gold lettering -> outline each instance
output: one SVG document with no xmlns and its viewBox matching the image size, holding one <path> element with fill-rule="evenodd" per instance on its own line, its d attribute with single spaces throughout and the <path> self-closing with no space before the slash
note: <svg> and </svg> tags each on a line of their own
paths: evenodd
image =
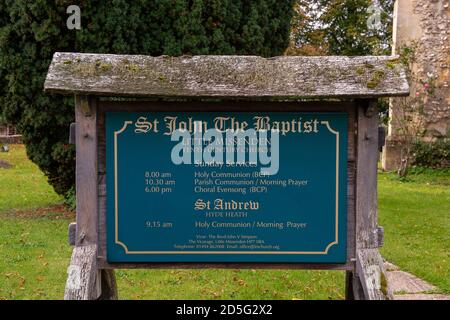
<svg viewBox="0 0 450 320">
<path fill-rule="evenodd" d="M 198 211 L 201 210 L 209 209 L 210 205 L 210 201 L 205 201 L 201 199 L 197 199 L 194 206 L 194 210 Z"/>
<path fill-rule="evenodd" d="M 153 130 L 154 133 L 158 133 L 158 127 L 159 121 L 156 119 L 153 120 L 153 123 L 149 121 L 147 121 L 147 118 L 143 116 L 142 116 L 138 118 L 135 125 L 135 133 L 147 133 L 152 130 Z"/>
</svg>

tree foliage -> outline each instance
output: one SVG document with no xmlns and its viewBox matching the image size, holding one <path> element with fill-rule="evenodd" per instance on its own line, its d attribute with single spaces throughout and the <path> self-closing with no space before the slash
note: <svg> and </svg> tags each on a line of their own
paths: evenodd
<svg viewBox="0 0 450 320">
<path fill-rule="evenodd" d="M 304 0 L 297 0 L 295 6 L 295 14 L 293 20 L 293 26 L 292 41 L 289 53 L 335 55 L 357 55 L 380 54 L 390 54 L 390 49 L 392 29 L 392 21 L 394 0 L 320 0 L 316 1 Z M 380 25 L 376 24 L 378 17 Z"/>
<path fill-rule="evenodd" d="M 74 147 L 67 144 L 68 128 L 73 119 L 73 99 L 49 95 L 42 92 L 46 73 L 54 51 L 159 55 L 206 54 L 252 54 L 266 56 L 281 55 L 288 45 L 293 0 L 142 0 L 136 1 L 114 0 L 79 0 L 1 0 L 0 5 L 0 101 L 2 113 L 9 122 L 16 125 L 23 136 L 28 155 L 48 177 L 50 182 L 58 193 L 65 194 L 74 184 Z M 77 3 L 81 9 L 82 30 L 68 30 L 66 26 L 66 7 Z"/>
</svg>

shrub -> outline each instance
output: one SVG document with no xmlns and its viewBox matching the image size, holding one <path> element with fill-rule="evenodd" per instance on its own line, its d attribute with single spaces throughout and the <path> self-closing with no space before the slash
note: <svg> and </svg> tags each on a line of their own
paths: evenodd
<svg viewBox="0 0 450 320">
<path fill-rule="evenodd" d="M 74 185 L 74 147 L 67 144 L 69 124 L 74 121 L 73 99 L 44 94 L 42 90 L 47 70 L 54 51 L 159 55 L 206 54 L 252 54 L 266 56 L 281 55 L 288 44 L 293 0 L 207 0 L 147 0 L 135 1 L 117 0 L 85 1 L 67 0 L 1 0 L 0 5 L 0 105 L 6 120 L 17 127 L 23 136 L 29 158 L 45 173 L 57 193 L 66 194 Z M 66 7 L 77 3 L 81 9 L 82 30 L 68 30 L 66 26 Z"/>
<path fill-rule="evenodd" d="M 76 208 L 76 196 L 75 187 L 73 186 L 66 192 L 65 196 L 65 200 L 64 202 L 66 206 L 69 210 L 74 211 Z"/>
<path fill-rule="evenodd" d="M 450 168 L 450 140 L 440 139 L 433 142 L 418 142 L 414 144 L 412 149 L 413 159 L 413 165 L 422 167 L 435 168 Z"/>
</svg>

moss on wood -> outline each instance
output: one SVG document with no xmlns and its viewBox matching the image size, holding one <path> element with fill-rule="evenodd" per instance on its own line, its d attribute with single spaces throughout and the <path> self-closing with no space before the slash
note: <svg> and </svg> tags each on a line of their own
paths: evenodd
<svg viewBox="0 0 450 320">
<path fill-rule="evenodd" d="M 374 65 L 368 62 L 364 62 L 364 67 L 368 69 L 374 69 L 375 67 Z"/>
<path fill-rule="evenodd" d="M 252 97 L 290 99 L 324 98 L 350 96 L 358 97 L 406 95 L 408 88 L 401 68 L 393 70 L 387 66 L 395 62 L 387 62 L 388 57 L 279 57 L 267 59 L 253 56 L 191 56 L 175 57 L 163 56 L 159 57 L 65 53 L 56 53 L 46 84 L 46 90 L 50 91 L 97 94 L 118 96 L 123 95 L 165 97 Z"/>
<path fill-rule="evenodd" d="M 362 67 L 358 67 L 356 70 L 356 73 L 360 76 L 364 75 L 366 74 L 366 70 Z"/>
<path fill-rule="evenodd" d="M 385 272 L 381 272 L 380 275 L 380 289 L 384 296 L 388 297 L 389 295 L 388 284 L 388 280 L 387 280 Z"/>
<path fill-rule="evenodd" d="M 373 72 L 371 78 L 367 83 L 367 88 L 372 89 L 373 89 L 377 88 L 385 76 L 385 72 L 383 70 L 379 69 Z"/>
<path fill-rule="evenodd" d="M 391 70 L 395 70 L 402 67 L 403 65 L 403 64 L 400 58 L 396 58 L 394 59 L 390 59 L 385 62 L 386 67 Z"/>
</svg>

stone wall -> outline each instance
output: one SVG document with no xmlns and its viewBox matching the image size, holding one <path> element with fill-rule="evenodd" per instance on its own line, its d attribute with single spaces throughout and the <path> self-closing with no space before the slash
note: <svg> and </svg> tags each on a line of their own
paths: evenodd
<svg viewBox="0 0 450 320">
<path fill-rule="evenodd" d="M 22 143 L 22 137 L 13 126 L 7 125 L 0 125 L 0 144 L 17 144 Z"/>
<path fill-rule="evenodd" d="M 426 98 L 423 110 L 423 124 L 424 140 L 428 141 L 440 138 L 448 138 L 450 134 L 450 83 L 449 76 L 450 54 L 450 0 L 397 0 L 394 15 L 393 54 L 398 54 L 400 49 L 404 45 L 411 45 L 416 42 L 416 62 L 412 68 L 418 80 L 411 84 L 411 93 L 414 98 L 419 90 L 423 90 L 423 83 L 429 83 L 435 88 L 434 92 Z M 391 120 L 388 132 L 388 136 L 383 155 L 383 169 L 392 170 L 398 168 L 400 161 L 400 139 L 396 122 Z M 397 99 L 392 99 L 391 103 L 390 114 L 391 119 L 394 119 L 402 102 Z"/>
<path fill-rule="evenodd" d="M 1 125 L 0 123 L 0 136 L 8 136 L 17 135 L 19 134 L 15 128 L 16 127 L 14 127 L 10 125 Z"/>
</svg>

